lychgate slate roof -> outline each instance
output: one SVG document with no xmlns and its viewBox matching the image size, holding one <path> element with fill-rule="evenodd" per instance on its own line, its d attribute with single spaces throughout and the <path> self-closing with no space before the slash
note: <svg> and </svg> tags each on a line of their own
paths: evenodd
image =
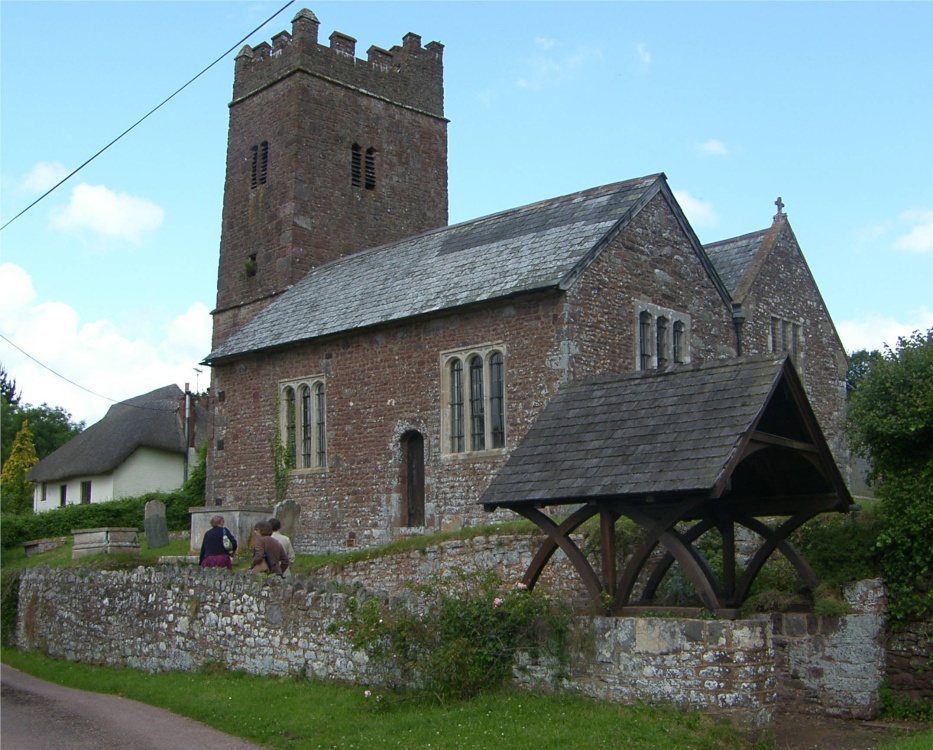
<svg viewBox="0 0 933 750">
<path fill-rule="evenodd" d="M 262 349 L 268 349 L 330 335 L 537 290 L 566 288 L 607 242 L 660 190 L 670 195 L 663 173 L 600 187 L 440 229 L 333 261 L 316 269 L 213 351 L 204 361 L 210 363 Z"/>
<path fill-rule="evenodd" d="M 704 249 L 709 257 L 730 294 L 734 297 L 752 265 L 770 230 L 762 230 L 756 232 L 710 244 L 705 245 Z"/>
<path fill-rule="evenodd" d="M 564 386 L 549 402 L 479 502 L 491 506 L 531 502 L 556 503 L 603 497 L 647 496 L 651 494 L 709 492 L 716 486 L 789 366 L 789 360 L 757 357 L 725 360 L 699 366 L 678 366 L 665 371 L 648 371 L 601 377 Z"/>
<path fill-rule="evenodd" d="M 29 473 L 27 478 L 35 483 L 112 472 L 136 450 L 143 447 L 181 454 L 185 453 L 186 441 L 180 413 L 182 390 L 173 384 L 111 406 L 104 418 L 83 431 L 38 463 Z M 206 414 L 203 409 L 197 409 L 197 414 L 202 436 L 206 425 Z"/>
</svg>

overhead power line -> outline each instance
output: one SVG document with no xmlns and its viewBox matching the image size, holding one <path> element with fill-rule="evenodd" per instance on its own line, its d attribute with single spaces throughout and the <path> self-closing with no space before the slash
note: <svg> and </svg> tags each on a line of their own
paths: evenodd
<svg viewBox="0 0 933 750">
<path fill-rule="evenodd" d="M 57 377 L 82 390 L 90 394 L 116 404 L 120 404 L 131 407 L 150 410 L 165 411 L 156 407 L 138 405 L 119 400 L 114 399 L 95 392 L 81 385 L 57 372 L 34 357 L 2 334 L 0 334 L 1 338 L 31 360 Z"/>
<path fill-rule="evenodd" d="M 227 50 L 215 60 L 136 122 L 65 177 L 0 227 L 0 232 L 48 196 L 144 121 L 228 55 L 294 3 L 294 0 L 290 0 L 286 4 Z"/>
</svg>

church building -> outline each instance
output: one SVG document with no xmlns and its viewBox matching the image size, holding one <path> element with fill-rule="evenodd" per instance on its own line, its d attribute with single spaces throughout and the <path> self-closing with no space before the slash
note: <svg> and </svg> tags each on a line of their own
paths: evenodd
<svg viewBox="0 0 933 750">
<path fill-rule="evenodd" d="M 295 547 L 306 554 L 383 544 L 400 537 L 514 518 L 506 509 L 487 514 L 480 499 L 559 389 L 602 376 L 637 372 L 676 373 L 710 363 L 748 357 L 788 357 L 829 445 L 839 459 L 848 359 L 780 201 L 770 227 L 703 247 L 661 173 L 627 179 L 448 227 L 447 132 L 443 96 L 443 46 L 410 33 L 389 50 L 370 46 L 365 60 L 356 57 L 355 39 L 336 31 L 321 45 L 315 14 L 303 9 L 271 42 L 243 48 L 237 57 L 230 118 L 217 296 L 212 342 L 207 504 L 268 506 L 288 498 L 301 508 Z"/>
</svg>

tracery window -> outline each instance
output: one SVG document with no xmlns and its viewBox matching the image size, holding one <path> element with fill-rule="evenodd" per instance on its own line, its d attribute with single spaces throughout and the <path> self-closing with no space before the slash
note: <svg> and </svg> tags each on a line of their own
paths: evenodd
<svg viewBox="0 0 933 750">
<path fill-rule="evenodd" d="M 801 349 L 802 327 L 801 323 L 776 316 L 771 316 L 769 349 L 773 353 L 785 352 L 790 354 L 795 361 L 799 359 Z"/>
<path fill-rule="evenodd" d="M 445 452 L 450 453 L 468 453 L 504 448 L 506 443 L 505 354 L 502 346 L 492 346 L 481 349 L 442 354 L 442 383 L 446 405 L 443 422 Z"/>
<path fill-rule="evenodd" d="M 672 350 L 673 360 L 675 364 L 681 364 L 685 363 L 685 326 L 683 321 L 675 321 L 673 327 Z"/>
<path fill-rule="evenodd" d="M 636 301 L 635 306 L 637 316 L 636 325 L 637 348 L 635 365 L 638 370 L 664 369 L 673 364 L 683 364 L 689 362 L 689 338 L 690 316 L 685 314 L 649 303 Z"/>
<path fill-rule="evenodd" d="M 327 463 L 326 400 L 325 392 L 326 386 L 322 376 L 313 377 L 280 384 L 280 426 L 282 443 L 293 467 L 299 469 L 325 468 Z"/>
</svg>

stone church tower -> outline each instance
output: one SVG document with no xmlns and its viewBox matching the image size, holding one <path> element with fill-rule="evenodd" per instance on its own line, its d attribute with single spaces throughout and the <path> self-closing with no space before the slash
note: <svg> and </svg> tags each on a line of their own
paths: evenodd
<svg viewBox="0 0 933 750">
<path fill-rule="evenodd" d="M 313 268 L 352 253 L 446 225 L 448 212 L 447 157 L 447 122 L 443 114 L 443 45 L 433 41 L 422 48 L 420 36 L 410 33 L 389 50 L 370 46 L 367 61 L 355 57 L 355 39 L 338 32 L 331 33 L 329 47 L 318 44 L 319 19 L 304 9 L 293 18 L 291 33 L 284 31 L 255 47 L 245 46 L 237 56 L 230 116 L 217 297 L 212 342 L 214 348 Z"/>
</svg>

